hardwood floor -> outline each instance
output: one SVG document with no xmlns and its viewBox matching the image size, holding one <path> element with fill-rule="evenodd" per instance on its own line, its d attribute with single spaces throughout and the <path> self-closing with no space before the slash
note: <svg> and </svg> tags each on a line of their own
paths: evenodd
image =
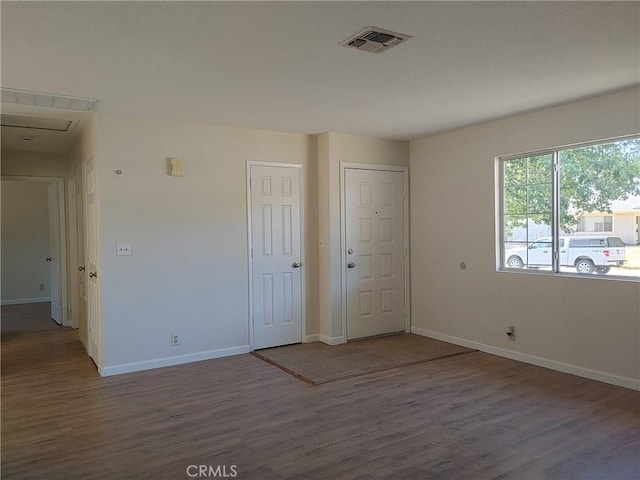
<svg viewBox="0 0 640 480">
<path fill-rule="evenodd" d="M 77 332 L 64 328 L 45 328 L 2 335 L 2 479 L 161 479 L 222 478 L 222 470 L 205 478 L 189 465 L 226 466 L 227 479 L 235 471 L 238 479 L 397 479 L 401 480 L 458 479 L 599 479 L 628 480 L 640 478 L 640 393 L 482 353 L 476 352 L 313 387 L 252 356 L 245 355 L 101 379 L 77 341 Z M 3 328 L 5 315 L 17 315 L 2 308 Z"/>
</svg>

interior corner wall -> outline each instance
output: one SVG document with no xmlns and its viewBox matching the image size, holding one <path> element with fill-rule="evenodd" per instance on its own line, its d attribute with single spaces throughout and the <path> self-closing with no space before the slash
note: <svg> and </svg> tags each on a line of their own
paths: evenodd
<svg viewBox="0 0 640 480">
<path fill-rule="evenodd" d="M 609 94 L 413 141 L 410 145 L 411 190 L 412 327 L 413 331 L 541 365 L 633 388 L 640 388 L 640 282 L 603 279 L 496 272 L 496 157 L 639 133 L 640 92 L 637 87 Z M 507 325 L 515 325 L 516 341 L 509 341 L 504 332 Z M 460 261 L 467 264 L 465 271 L 459 268 Z"/>
<path fill-rule="evenodd" d="M 2 304 L 13 304 L 43 302 L 50 302 L 50 266 L 45 260 L 49 255 L 49 227 L 48 182 L 17 181 L 3 179 L 1 191 L 1 226 L 2 238 L 1 242 L 2 264 L 1 294 Z M 40 290 L 40 284 L 45 288 Z"/>
<path fill-rule="evenodd" d="M 113 114 L 99 113 L 97 120 L 97 166 L 100 236 L 103 374 L 136 370 L 245 352 L 249 350 L 246 160 L 302 164 L 305 177 L 305 210 L 306 322 L 307 334 L 317 334 L 317 257 L 317 193 L 316 138 L 307 135 L 272 132 Z M 184 177 L 168 176 L 167 160 L 170 156 L 184 160 Z M 117 242 L 131 243 L 132 256 L 116 256 Z M 170 346 L 171 334 L 180 335 L 180 345 Z M 121 168 L 125 175 L 117 176 L 112 172 Z"/>
<path fill-rule="evenodd" d="M 324 133 L 318 137 L 318 184 L 319 226 L 318 236 L 322 246 L 319 251 L 319 285 L 320 339 L 327 343 L 333 344 L 346 342 L 346 332 L 343 332 L 342 315 L 342 292 L 341 237 L 341 196 L 340 173 L 341 162 L 409 166 L 409 142 L 334 133 Z"/>
</svg>

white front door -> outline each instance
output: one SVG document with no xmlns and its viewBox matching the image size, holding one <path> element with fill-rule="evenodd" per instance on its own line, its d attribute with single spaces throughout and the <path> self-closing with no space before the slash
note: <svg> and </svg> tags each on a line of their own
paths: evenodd
<svg viewBox="0 0 640 480">
<path fill-rule="evenodd" d="M 302 277 L 301 252 L 300 169 L 295 167 L 283 167 L 250 165 L 250 189 L 251 203 L 250 208 L 251 228 L 253 341 L 255 349 L 302 342 Z"/>
<path fill-rule="evenodd" d="M 51 182 L 48 186 L 49 235 L 49 257 L 46 258 L 50 265 L 50 284 L 51 306 L 51 317 L 57 324 L 62 324 L 63 318 L 62 313 L 63 309 L 61 267 L 61 253 L 60 208 L 58 185 Z"/>
<path fill-rule="evenodd" d="M 405 301 L 404 176 L 403 172 L 350 169 L 345 169 L 345 208 L 346 246 L 347 340 L 401 331 L 405 331 Z"/>
<path fill-rule="evenodd" d="M 85 193 L 85 221 L 86 237 L 85 253 L 86 257 L 84 273 L 87 277 L 86 287 L 87 293 L 87 322 L 89 354 L 98 365 L 100 361 L 99 341 L 99 292 L 97 264 L 97 210 L 96 187 L 96 173 L 95 158 L 91 158 L 85 165 L 84 179 Z"/>
</svg>

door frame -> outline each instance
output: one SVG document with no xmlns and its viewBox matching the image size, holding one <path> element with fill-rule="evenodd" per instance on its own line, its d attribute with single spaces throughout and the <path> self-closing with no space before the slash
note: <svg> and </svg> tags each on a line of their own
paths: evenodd
<svg viewBox="0 0 640 480">
<path fill-rule="evenodd" d="M 251 193 L 251 166 L 274 167 L 297 168 L 299 172 L 300 226 L 300 261 L 304 267 L 306 264 L 305 259 L 305 237 L 304 233 L 305 229 L 304 212 L 305 212 L 304 191 L 305 178 L 303 165 L 295 163 L 273 162 L 250 160 L 246 160 L 246 176 L 247 244 L 248 291 L 248 313 L 249 339 L 250 351 L 255 350 L 254 337 L 254 317 L 253 294 L 252 233 L 252 213 L 251 206 L 252 202 Z M 306 337 L 306 269 L 303 268 L 301 273 L 301 344 Z"/>
<path fill-rule="evenodd" d="M 71 327 L 73 326 L 69 317 L 69 310 L 70 306 L 68 296 L 68 289 L 69 279 L 67 275 L 67 247 L 68 249 L 66 230 L 66 220 L 67 210 L 65 201 L 66 197 L 65 192 L 65 179 L 61 177 L 47 177 L 15 175 L 1 175 L 1 179 L 5 180 L 37 182 L 53 184 L 57 185 L 58 195 L 59 223 L 60 233 L 61 252 L 60 265 L 60 284 L 63 305 L 62 312 L 62 326 Z"/>
<path fill-rule="evenodd" d="M 410 270 L 409 227 L 409 181 L 408 174 L 410 169 L 406 166 L 402 166 L 382 164 L 372 164 L 340 161 L 340 220 L 341 224 L 340 231 L 341 289 L 341 298 L 342 336 L 347 343 L 347 274 L 345 266 L 347 261 L 346 254 L 346 194 L 345 190 L 346 186 L 345 175 L 347 169 L 390 172 L 402 172 L 404 188 L 403 196 L 404 200 L 403 208 L 404 244 L 405 294 L 404 298 L 405 332 L 409 333 L 411 328 L 410 307 Z"/>
</svg>

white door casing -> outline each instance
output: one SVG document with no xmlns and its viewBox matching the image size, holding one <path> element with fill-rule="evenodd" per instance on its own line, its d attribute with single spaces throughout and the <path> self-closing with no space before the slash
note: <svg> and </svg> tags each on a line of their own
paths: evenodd
<svg viewBox="0 0 640 480">
<path fill-rule="evenodd" d="M 346 274 L 346 332 L 348 340 L 402 331 L 406 331 L 406 284 L 405 177 L 404 171 L 388 171 L 344 168 L 344 255 Z"/>
<path fill-rule="evenodd" d="M 84 165 L 85 209 L 85 237 L 86 241 L 85 248 L 85 267 L 87 300 L 87 322 L 89 354 L 97 365 L 101 365 L 100 348 L 99 288 L 98 255 L 98 228 L 96 188 L 96 163 L 94 156 Z"/>
<path fill-rule="evenodd" d="M 61 261 L 62 251 L 60 225 L 60 198 L 58 190 L 58 185 L 51 182 L 48 186 L 48 202 L 49 224 L 49 256 L 46 260 L 48 261 L 50 268 L 50 286 L 51 308 L 51 317 L 57 324 L 63 324 L 63 309 L 61 268 Z"/>
<path fill-rule="evenodd" d="M 249 169 L 249 185 L 250 273 L 250 313 L 252 317 L 252 348 L 257 349 L 302 342 L 303 315 L 303 270 L 301 244 L 301 167 L 251 163 L 247 164 Z"/>
</svg>

